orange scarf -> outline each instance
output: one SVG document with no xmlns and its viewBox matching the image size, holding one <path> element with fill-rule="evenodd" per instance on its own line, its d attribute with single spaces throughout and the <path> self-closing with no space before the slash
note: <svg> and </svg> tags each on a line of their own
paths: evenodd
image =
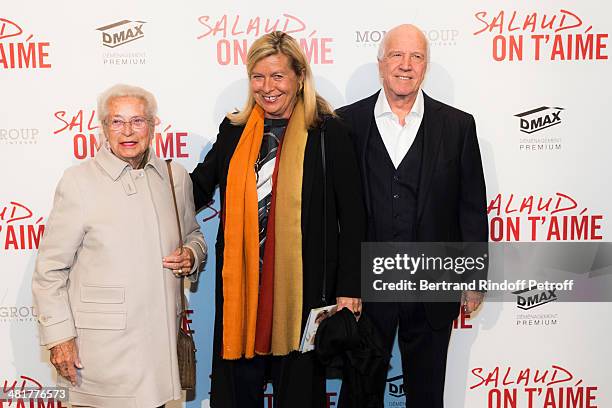
<svg viewBox="0 0 612 408">
<path fill-rule="evenodd" d="M 222 355 L 224 359 L 250 358 L 254 356 L 259 288 L 259 249 L 258 200 L 254 166 L 260 150 L 263 135 L 264 117 L 263 110 L 256 104 L 250 115 L 230 162 L 226 186 L 224 235 L 225 243 L 223 258 L 223 338 Z M 302 265 L 301 198 L 304 154 L 307 137 L 304 119 L 303 103 L 299 100 L 294 109 L 283 139 L 282 160 L 277 164 L 278 170 L 275 203 L 274 293 L 272 339 L 271 353 L 275 355 L 285 355 L 299 348 L 302 316 L 302 296 L 303 288 Z"/>
</svg>

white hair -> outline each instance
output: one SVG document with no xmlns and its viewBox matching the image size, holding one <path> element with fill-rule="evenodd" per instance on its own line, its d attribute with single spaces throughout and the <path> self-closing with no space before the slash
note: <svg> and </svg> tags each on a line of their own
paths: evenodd
<svg viewBox="0 0 612 408">
<path fill-rule="evenodd" d="M 397 26 L 387 31 L 386 31 L 378 46 L 377 58 L 380 62 L 384 58 L 386 51 L 386 43 L 390 32 L 397 28 L 401 26 Z M 430 46 L 429 41 L 426 35 L 421 29 L 417 27 L 412 25 L 416 29 L 421 33 L 425 41 L 426 47 L 426 59 L 429 64 L 430 58 Z"/>
<path fill-rule="evenodd" d="M 383 36 L 383 37 L 380 42 L 378 47 L 377 58 L 379 61 L 383 59 L 384 57 L 385 51 L 386 41 L 388 34 L 389 31 L 387 31 Z"/>
<path fill-rule="evenodd" d="M 134 97 L 142 100 L 145 104 L 145 112 L 148 118 L 154 118 L 157 114 L 157 103 L 153 94 L 143 88 L 135 86 L 123 84 L 116 84 L 103 92 L 98 96 L 97 112 L 100 122 L 104 122 L 108 114 L 108 106 L 110 101 L 115 98 L 122 97 Z"/>
</svg>

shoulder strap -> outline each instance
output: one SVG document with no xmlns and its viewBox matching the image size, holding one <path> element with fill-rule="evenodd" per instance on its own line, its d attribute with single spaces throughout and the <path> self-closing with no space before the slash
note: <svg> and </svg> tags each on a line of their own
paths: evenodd
<svg viewBox="0 0 612 408">
<path fill-rule="evenodd" d="M 167 159 L 166 161 L 169 178 L 173 200 L 175 212 L 177 228 L 178 228 L 179 246 L 180 249 L 183 250 L 183 244 L 182 233 L 179 214 L 178 209 L 176 198 L 176 194 L 174 186 L 172 169 L 171 168 L 171 159 Z M 180 282 L 181 296 L 181 312 L 185 312 L 185 298 L 183 293 L 184 287 L 184 278 L 181 273 Z"/>
<path fill-rule="evenodd" d="M 327 305 L 326 292 L 327 266 L 327 260 L 326 256 L 327 248 L 327 191 L 326 168 L 325 143 L 325 135 L 326 117 L 324 117 L 321 125 L 320 138 L 322 167 L 323 173 L 323 227 L 322 231 L 323 237 L 322 236 L 323 254 L 323 276 L 321 300 L 323 305 Z"/>
</svg>

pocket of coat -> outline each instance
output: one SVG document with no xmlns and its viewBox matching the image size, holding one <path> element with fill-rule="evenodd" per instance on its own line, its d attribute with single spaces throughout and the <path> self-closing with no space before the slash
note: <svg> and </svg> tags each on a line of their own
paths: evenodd
<svg viewBox="0 0 612 408">
<path fill-rule="evenodd" d="M 85 303 L 119 304 L 125 302 L 125 288 L 121 287 L 100 286 L 94 285 L 83 285 L 81 288 L 81 301 Z"/>
<path fill-rule="evenodd" d="M 95 312 L 77 311 L 75 314 L 75 325 L 77 328 L 106 330 L 122 330 L 126 328 L 127 317 L 125 312 Z"/>
</svg>

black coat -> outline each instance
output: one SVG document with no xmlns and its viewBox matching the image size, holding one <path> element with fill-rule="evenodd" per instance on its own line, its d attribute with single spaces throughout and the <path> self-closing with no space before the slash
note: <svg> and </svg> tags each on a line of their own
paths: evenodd
<svg viewBox="0 0 612 408">
<path fill-rule="evenodd" d="M 416 242 L 488 242 L 488 225 L 486 207 L 486 190 L 474 119 L 471 115 L 424 95 L 424 116 L 421 125 L 424 131 L 422 167 L 419 183 L 417 205 Z M 336 111 L 349 128 L 362 172 L 366 169 L 366 149 L 371 132 L 371 127 L 375 122 L 373 111 L 378 97 L 378 93 Z M 426 311 L 429 322 L 434 327 L 442 327 L 458 316 L 459 308 L 458 303 L 426 303 Z M 371 200 L 367 177 L 362 174 L 363 187 L 367 213 L 371 212 Z"/>
<path fill-rule="evenodd" d="M 356 157 L 346 128 L 336 118 L 328 118 L 325 128 L 325 146 L 327 183 L 326 206 L 327 212 L 326 239 L 327 243 L 326 256 L 327 271 L 326 282 L 326 295 L 328 303 L 333 304 L 336 297 L 360 297 L 360 243 L 365 239 L 365 217 L 359 172 Z M 302 330 L 311 308 L 322 306 L 323 271 L 323 170 L 321 156 L 321 132 L 319 128 L 309 130 L 305 149 L 302 189 L 303 309 Z M 197 166 L 191 174 L 196 209 L 210 203 L 217 185 L 220 190 L 222 215 L 225 207 L 225 191 L 230 160 L 245 127 L 232 125 L 227 118 L 221 123 L 216 141 L 202 163 Z M 220 222 L 215 249 L 216 256 L 215 327 L 213 350 L 213 365 L 211 394 L 226 395 L 231 391 L 224 375 L 219 371 L 227 368 L 221 359 L 223 296 L 221 271 L 223 267 L 224 239 L 223 230 Z M 231 406 L 220 401 L 221 406 Z"/>
</svg>

